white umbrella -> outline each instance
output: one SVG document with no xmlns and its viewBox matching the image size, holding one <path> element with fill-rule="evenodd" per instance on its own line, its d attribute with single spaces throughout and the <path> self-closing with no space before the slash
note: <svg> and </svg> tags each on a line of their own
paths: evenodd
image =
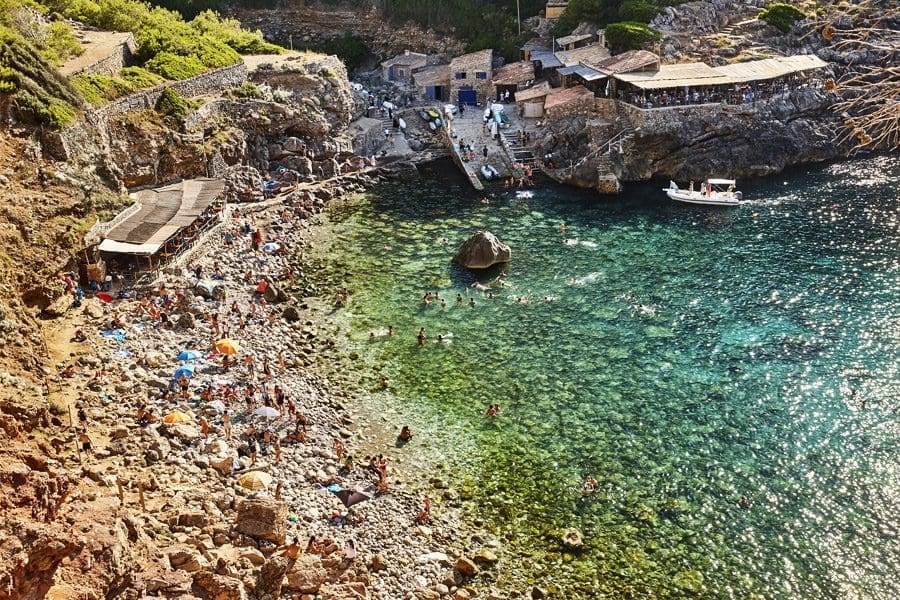
<svg viewBox="0 0 900 600">
<path fill-rule="evenodd" d="M 228 409 L 223 402 L 219 400 L 214 401 L 210 402 L 206 406 L 213 408 L 219 412 L 224 412 Z"/>
<path fill-rule="evenodd" d="M 386 109 L 390 109 L 392 110 L 397 108 L 397 106 L 389 101 L 382 102 L 382 106 Z"/>
<path fill-rule="evenodd" d="M 280 245 L 276 243 L 272 242 L 267 243 L 262 245 L 262 250 L 266 252 L 274 252 L 280 249 Z"/>
<path fill-rule="evenodd" d="M 254 415 L 269 418 L 273 418 L 279 416 L 280 412 L 276 409 L 272 407 L 264 406 L 256 409 L 253 412 Z"/>
</svg>

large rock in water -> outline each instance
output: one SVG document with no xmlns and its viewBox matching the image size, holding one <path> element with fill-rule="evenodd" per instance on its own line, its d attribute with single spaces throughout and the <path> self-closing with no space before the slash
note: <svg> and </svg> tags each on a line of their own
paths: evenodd
<svg viewBox="0 0 900 600">
<path fill-rule="evenodd" d="M 509 246 L 502 243 L 493 233 L 486 231 L 479 231 L 462 244 L 453 259 L 455 263 L 470 269 L 485 269 L 496 264 L 509 262 L 511 258 L 511 251 Z"/>
</svg>

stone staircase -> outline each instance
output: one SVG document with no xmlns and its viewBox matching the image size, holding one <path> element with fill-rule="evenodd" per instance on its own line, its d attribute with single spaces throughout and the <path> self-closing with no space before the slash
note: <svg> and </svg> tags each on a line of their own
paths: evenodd
<svg viewBox="0 0 900 600">
<path fill-rule="evenodd" d="M 519 163 L 523 165 L 534 165 L 538 158 L 534 154 L 534 146 L 529 145 L 527 146 L 521 143 L 515 133 L 510 131 L 503 131 L 499 134 L 503 137 L 503 146 L 506 150 L 510 160 L 514 164 Z"/>
<path fill-rule="evenodd" d="M 620 189 L 618 178 L 613 168 L 612 159 L 613 154 L 622 153 L 626 144 L 636 135 L 636 129 L 628 127 L 622 130 L 600 146 L 597 150 L 585 156 L 575 163 L 568 167 L 552 170 L 544 168 L 544 172 L 548 174 L 551 178 L 559 182 L 564 182 L 583 164 L 590 160 L 596 161 L 597 190 L 603 193 L 617 193 Z"/>
</svg>

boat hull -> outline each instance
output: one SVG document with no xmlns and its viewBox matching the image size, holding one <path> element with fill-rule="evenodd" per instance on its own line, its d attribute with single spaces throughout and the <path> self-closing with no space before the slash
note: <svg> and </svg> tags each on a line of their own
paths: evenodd
<svg viewBox="0 0 900 600">
<path fill-rule="evenodd" d="M 736 197 L 732 195 L 715 195 L 709 196 L 703 195 L 699 192 L 690 192 L 679 190 L 666 189 L 667 196 L 671 199 L 679 202 L 697 205 L 718 206 L 726 206 L 730 207 L 739 205 L 741 201 Z"/>
</svg>

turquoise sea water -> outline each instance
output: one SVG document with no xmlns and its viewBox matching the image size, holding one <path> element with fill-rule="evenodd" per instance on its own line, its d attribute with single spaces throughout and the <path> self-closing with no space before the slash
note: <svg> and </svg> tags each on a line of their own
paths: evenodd
<svg viewBox="0 0 900 600">
<path fill-rule="evenodd" d="M 878 157 L 803 170 L 740 186 L 750 203 L 737 209 L 709 209 L 671 204 L 656 185 L 637 186 L 613 199 L 556 187 L 544 187 L 527 194 L 497 190 L 484 206 L 457 176 L 438 170 L 411 184 L 384 184 L 366 197 L 331 210 L 330 266 L 353 291 L 350 305 L 336 316 L 349 333 L 362 385 L 372 387 L 378 374 L 390 378 L 391 390 L 378 398 L 418 431 L 418 451 L 442 455 L 452 484 L 467 499 L 468 516 L 503 539 L 503 558 L 495 586 L 520 589 L 528 581 L 548 585 L 562 598 L 625 597 L 895 598 L 900 596 L 900 232 L 900 165 L 895 157 Z M 449 264 L 455 247 L 477 229 L 489 229 L 512 247 L 513 261 L 478 278 L 492 289 L 493 299 L 470 287 L 476 276 Z M 581 553 L 566 553 L 557 541 L 557 530 L 573 525 L 585 533 L 586 547 Z M 598 492 L 586 498 L 577 492 L 586 474 L 598 479 Z M 437 291 L 448 304 L 420 305 L 426 290 Z M 489 419 L 483 412 L 492 401 L 501 404 L 502 416 Z M 397 335 L 368 339 L 391 324 Z M 415 344 L 419 326 L 429 337 L 422 349 Z M 502 271 L 506 285 L 493 281 Z"/>
</svg>

